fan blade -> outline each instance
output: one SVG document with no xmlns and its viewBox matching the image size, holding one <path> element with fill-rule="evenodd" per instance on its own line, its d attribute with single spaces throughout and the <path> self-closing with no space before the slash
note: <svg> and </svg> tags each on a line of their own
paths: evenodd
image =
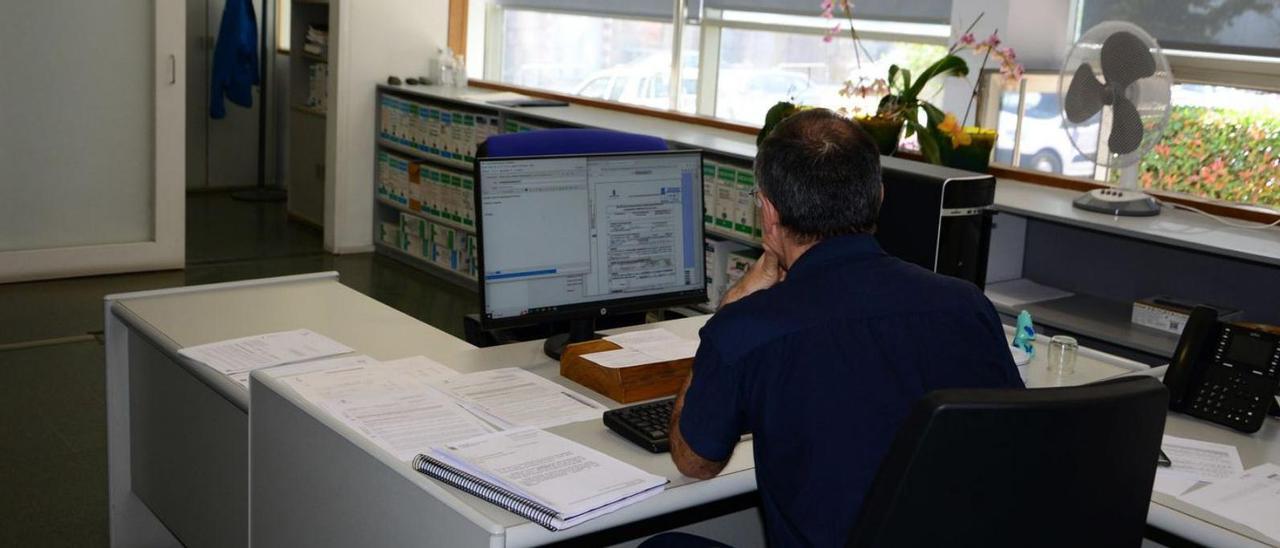
<svg viewBox="0 0 1280 548">
<path fill-rule="evenodd" d="M 1112 125 L 1108 141 L 1110 152 L 1116 154 L 1125 154 L 1135 151 L 1140 145 L 1144 135 L 1144 129 L 1140 115 L 1132 102 L 1125 97 L 1117 97 L 1112 107 Z"/>
<path fill-rule="evenodd" d="M 1101 61 L 1103 76 L 1116 90 L 1121 90 L 1140 79 L 1153 76 L 1156 67 L 1155 60 L 1148 47 L 1139 37 L 1131 33 L 1122 31 L 1111 35 L 1104 41 L 1101 52 Z"/>
<path fill-rule="evenodd" d="M 1098 81 L 1091 66 L 1087 63 L 1082 63 L 1077 69 L 1069 86 L 1064 102 L 1064 109 L 1067 119 L 1073 123 L 1082 123 L 1101 111 L 1104 103 L 1103 98 L 1104 85 Z"/>
</svg>

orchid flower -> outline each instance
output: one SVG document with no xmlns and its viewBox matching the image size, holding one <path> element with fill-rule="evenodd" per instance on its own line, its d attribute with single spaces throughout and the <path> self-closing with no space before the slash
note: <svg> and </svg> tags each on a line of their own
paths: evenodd
<svg viewBox="0 0 1280 548">
<path fill-rule="evenodd" d="M 953 149 L 963 146 L 968 145 L 972 143 L 972 138 L 958 121 L 953 113 L 946 113 L 944 120 L 937 125 L 937 129 L 941 132 L 945 134 L 950 138 Z"/>
</svg>

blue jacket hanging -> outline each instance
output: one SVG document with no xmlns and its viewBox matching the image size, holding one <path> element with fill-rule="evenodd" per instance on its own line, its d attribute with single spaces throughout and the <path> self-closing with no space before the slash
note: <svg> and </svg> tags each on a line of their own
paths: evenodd
<svg viewBox="0 0 1280 548">
<path fill-rule="evenodd" d="M 226 113 L 224 97 L 234 103 L 247 108 L 252 106 L 253 99 L 252 86 L 259 83 L 258 29 L 252 0 L 226 0 L 213 57 L 210 104 L 210 116 L 215 119 L 222 119 Z"/>
</svg>

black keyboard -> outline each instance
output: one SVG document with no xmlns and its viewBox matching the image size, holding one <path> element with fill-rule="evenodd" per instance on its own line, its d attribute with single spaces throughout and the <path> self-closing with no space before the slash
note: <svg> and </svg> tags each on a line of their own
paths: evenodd
<svg viewBox="0 0 1280 548">
<path fill-rule="evenodd" d="M 630 441 L 653 453 L 661 453 L 670 451 L 668 429 L 674 405 L 675 398 L 670 398 L 653 402 L 634 405 L 604 412 L 603 419 L 605 425 Z"/>
</svg>

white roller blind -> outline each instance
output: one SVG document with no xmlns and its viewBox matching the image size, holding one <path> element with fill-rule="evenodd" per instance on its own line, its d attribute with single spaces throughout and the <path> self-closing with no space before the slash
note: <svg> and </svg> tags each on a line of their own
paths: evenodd
<svg viewBox="0 0 1280 548">
<path fill-rule="evenodd" d="M 854 16 L 859 19 L 946 24 L 950 22 L 952 0 L 854 0 Z M 757 0 L 705 0 L 705 6 L 719 9 L 770 12 L 800 15 L 819 15 L 821 10 L 819 1 Z"/>
<path fill-rule="evenodd" d="M 611 17 L 643 18 L 672 21 L 674 0 L 492 0 L 497 4 L 508 8 L 562 11 Z"/>
<path fill-rule="evenodd" d="M 1128 21 L 1142 27 L 1154 36 L 1164 48 L 1280 57 L 1280 2 L 1273 0 L 1085 0 L 1082 11 L 1081 32 L 1103 21 L 1114 20 Z"/>
</svg>

